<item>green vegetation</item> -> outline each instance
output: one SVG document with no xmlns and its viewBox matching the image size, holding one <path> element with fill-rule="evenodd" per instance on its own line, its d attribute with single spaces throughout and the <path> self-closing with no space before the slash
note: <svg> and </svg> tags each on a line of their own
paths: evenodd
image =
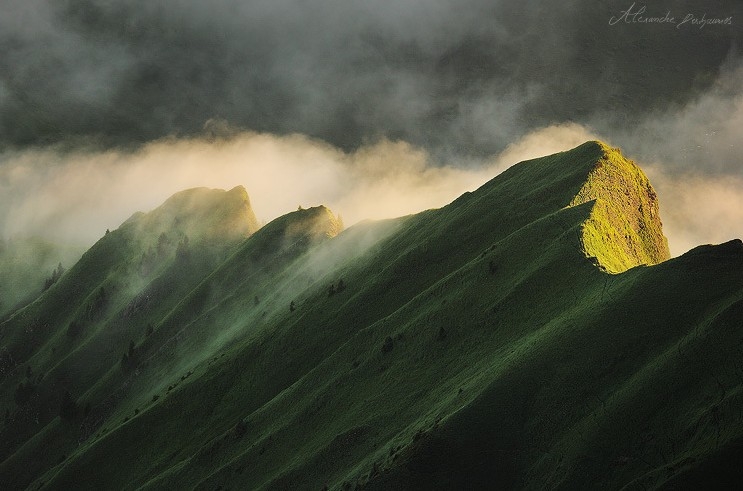
<svg viewBox="0 0 743 491">
<path fill-rule="evenodd" d="M 79 259 L 84 250 L 78 247 L 54 244 L 39 238 L 13 239 L 6 241 L 0 240 L 0 321 L 14 311 L 28 304 L 61 278 L 66 268 Z"/>
<path fill-rule="evenodd" d="M 517 164 L 477 190 L 440 209 L 388 221 L 365 222 L 348 229 L 325 207 L 300 209 L 257 229 L 241 192 L 191 191 L 177 195 L 151 214 L 139 214 L 105 236 L 39 298 L 0 324 L 0 409 L 7 414 L 1 429 L 0 481 L 4 488 L 97 489 L 221 489 L 401 489 L 527 488 L 532 489 L 658 488 L 682 483 L 693 488 L 740 483 L 743 434 L 743 350 L 743 243 L 704 246 L 669 261 L 653 191 L 640 169 L 600 142 L 589 142 L 570 151 Z"/>
<path fill-rule="evenodd" d="M 667 241 L 662 232 L 658 204 L 657 195 L 643 172 L 635 163 L 624 158 L 619 150 L 600 144 L 603 154 L 587 177 L 586 182 L 571 203 L 572 206 L 588 201 L 595 200 L 591 215 L 583 226 L 582 239 L 583 248 L 588 255 L 594 257 L 609 272 L 618 273 L 642 264 L 655 264 L 670 258 Z"/>
</svg>

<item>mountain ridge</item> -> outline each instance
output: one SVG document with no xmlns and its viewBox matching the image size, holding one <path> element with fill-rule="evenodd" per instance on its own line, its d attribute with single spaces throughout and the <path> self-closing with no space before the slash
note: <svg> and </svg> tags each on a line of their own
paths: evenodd
<svg viewBox="0 0 743 491">
<path fill-rule="evenodd" d="M 743 319 L 743 253 L 738 243 L 703 248 L 669 260 L 653 190 L 637 166 L 601 142 L 588 142 L 572 150 L 517 164 L 477 189 L 438 209 L 387 221 L 361 223 L 342 231 L 340 221 L 324 206 L 285 214 L 219 254 L 198 241 L 189 241 L 188 253 L 154 273 L 156 279 L 122 297 L 97 328 L 102 341 L 117 345 L 113 360 L 104 348 L 99 364 L 110 367 L 100 381 L 83 383 L 82 371 L 43 348 L 35 353 L 32 377 L 22 376 L 22 365 L 0 381 L 0 402 L 13 409 L 0 436 L 15 445 L 0 457 L 0 481 L 12 487 L 49 488 L 310 488 L 351 489 L 486 487 L 580 489 L 632 486 L 660 487 L 688 475 L 704 485 L 743 439 L 742 423 L 734 418 L 743 392 L 736 357 L 743 333 L 733 327 Z M 54 407 L 40 408 L 43 390 L 52 390 L 50 401 L 74 400 L 77 410 L 54 414 Z M 29 400 L 14 405 L 13 394 L 17 384 L 38 384 Z M 99 245 L 102 257 L 123 237 L 112 231 Z M 57 311 L 48 292 L 36 302 L 40 313 Z M 0 345 L 8 347 L 8 331 L 25 325 L 0 324 Z M 91 303 L 102 283 L 96 278 L 79 309 Z M 45 427 L 39 431 L 28 417 L 46 410 Z M 44 359 L 66 369 L 45 372 Z M 740 479 L 740 472 L 730 467 L 722 477 Z"/>
<path fill-rule="evenodd" d="M 124 222 L 120 227 L 139 227 L 143 230 L 153 234 L 173 224 L 182 229 L 183 233 L 197 238 L 210 235 L 214 236 L 221 235 L 229 239 L 244 238 L 258 230 L 260 226 L 252 208 L 246 189 L 242 186 L 237 186 L 228 191 L 203 187 L 191 188 L 176 193 L 170 197 L 160 206 L 148 213 L 137 212 Z M 213 223 L 217 228 L 213 230 L 200 230 L 205 223 Z"/>
</svg>

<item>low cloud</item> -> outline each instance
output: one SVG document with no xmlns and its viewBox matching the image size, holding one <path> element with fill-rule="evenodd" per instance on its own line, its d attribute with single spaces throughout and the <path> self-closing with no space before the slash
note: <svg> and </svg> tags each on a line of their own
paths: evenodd
<svg viewBox="0 0 743 491">
<path fill-rule="evenodd" d="M 716 244 L 736 238 L 743 238 L 743 178 L 730 176 L 723 177 L 686 174 L 676 175 L 670 174 L 659 166 L 651 166 L 645 169 L 659 196 L 661 216 L 665 233 L 669 239 L 669 245 L 673 256 L 677 256 L 698 245 L 711 243 Z"/>
<path fill-rule="evenodd" d="M 348 153 L 321 141 L 298 135 L 284 136 L 234 131 L 213 123 L 210 130 L 225 136 L 206 139 L 171 139 L 151 143 L 134 152 L 108 151 L 63 152 L 50 149 L 9 152 L 1 156 L 0 181 L 3 185 L 1 229 L 6 237 L 38 235 L 60 241 L 91 244 L 108 229 L 115 228 L 134 212 L 153 209 L 175 192 L 191 187 L 203 186 L 228 189 L 240 184 L 246 187 L 256 214 L 264 222 L 303 206 L 326 205 L 342 215 L 347 226 L 362 220 L 395 217 L 445 205 L 466 191 L 473 190 L 516 162 L 571 148 L 592 137 L 589 131 L 575 124 L 560 125 L 538 130 L 508 148 L 496 158 L 456 165 L 435 165 L 427 151 L 405 142 L 382 140 Z"/>
<path fill-rule="evenodd" d="M 611 133 L 616 142 L 625 150 L 641 157 L 645 162 L 662 162 L 663 166 L 680 174 L 694 174 L 743 176 L 743 161 L 741 145 L 743 141 L 743 59 L 731 55 L 720 71 L 709 90 L 680 106 L 672 106 L 626 126 Z"/>
<path fill-rule="evenodd" d="M 324 204 L 342 216 L 347 226 L 363 220 L 395 217 L 445 205 L 466 191 L 473 190 L 515 163 L 572 148 L 585 141 L 602 137 L 591 129 L 571 122 L 539 129 L 512 144 L 494 158 L 442 166 L 434 164 L 429 152 L 405 142 L 382 140 L 350 152 L 302 135 L 281 136 L 221 129 L 212 138 L 160 140 L 133 152 L 109 151 L 62 152 L 51 149 L 8 152 L 0 156 L 0 210 L 0 229 L 6 237 L 39 236 L 59 242 L 90 245 L 108 229 L 114 229 L 135 212 L 152 210 L 178 190 L 200 186 L 228 189 L 241 184 L 247 188 L 255 213 L 263 223 L 298 208 Z M 641 160 L 659 194 L 664 228 L 675 256 L 700 243 L 720 242 L 743 235 L 743 178 L 674 171 L 674 166 L 660 161 L 645 163 Z"/>
<path fill-rule="evenodd" d="M 633 155 L 646 170 L 660 197 L 661 214 L 672 254 L 679 255 L 699 244 L 718 243 L 743 236 L 743 120 L 743 60 L 731 54 L 709 90 L 679 107 L 672 107 L 616 134 L 617 140 L 626 153 Z"/>
<path fill-rule="evenodd" d="M 566 123 L 559 125 L 555 125 L 533 131 L 515 143 L 508 146 L 496 159 L 497 167 L 501 171 L 520 161 L 541 157 L 570 149 L 590 140 L 602 139 L 592 130 L 575 123 Z"/>
<path fill-rule="evenodd" d="M 200 139 L 166 140 L 149 144 L 130 154 L 118 151 L 60 153 L 51 149 L 6 153 L 1 157 L 0 178 L 2 185 L 2 230 L 6 237 L 37 235 L 60 241 L 92 243 L 109 228 L 115 228 L 135 211 L 153 209 L 173 193 L 186 188 L 202 186 L 228 189 L 240 184 L 246 186 L 257 217 L 265 222 L 298 208 L 324 204 L 343 216 L 347 226 L 365 218 L 384 218 L 398 216 L 445 204 L 465 191 L 477 187 L 493 175 L 486 169 L 471 170 L 431 165 L 427 153 L 404 142 L 381 141 L 348 153 L 322 142 L 297 135 L 285 136 L 251 133 L 240 133 L 227 138 L 212 140 Z"/>
</svg>

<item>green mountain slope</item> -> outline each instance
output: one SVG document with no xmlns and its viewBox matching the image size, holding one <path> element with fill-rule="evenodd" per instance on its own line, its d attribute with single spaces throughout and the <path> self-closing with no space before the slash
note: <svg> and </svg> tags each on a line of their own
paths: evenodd
<svg viewBox="0 0 743 491">
<path fill-rule="evenodd" d="M 90 392 L 101 385 L 106 398 L 97 401 L 109 405 L 118 398 L 117 387 L 127 375 L 121 366 L 131 364 L 122 358 L 123 353 L 129 359 L 143 339 L 152 334 L 151 317 L 142 313 L 149 309 L 163 315 L 233 250 L 240 241 L 258 228 L 244 188 L 236 188 L 228 192 L 195 188 L 179 193 L 151 213 L 134 215 L 117 230 L 107 234 L 53 285 L 31 304 L 16 312 L 0 326 L 0 390 L 7 417 L 1 433 L 4 444 L 0 449 L 0 459 L 9 457 L 33 436 L 38 437 L 49 432 L 59 438 L 59 415 L 65 398 L 78 399 L 79 410 L 94 418 L 96 411 L 90 411 L 96 400 Z M 31 475 L 49 462 L 42 459 L 23 470 Z M 214 229 L 214 216 L 234 227 L 229 230 Z M 104 406 L 96 418 L 103 418 L 111 410 Z M 79 438 L 85 438 L 91 429 L 87 423 Z M 45 452 L 50 449 L 44 447 L 35 450 Z"/>
<path fill-rule="evenodd" d="M 137 217 L 103 239 L 44 296 L 2 325 L 2 345 L 23 353 L 35 371 L 27 378 L 21 364 L 2 379 L 2 404 L 10 411 L 0 436 L 9 443 L 0 459 L 0 481 L 12 488 L 237 489 L 402 489 L 559 489 L 705 487 L 741 482 L 741 471 L 733 465 L 742 455 L 743 247 L 739 240 L 718 246 L 703 246 L 670 261 L 653 189 L 638 166 L 600 142 L 588 142 L 573 150 L 519 164 L 443 208 L 393 220 L 362 223 L 342 232 L 337 219 L 324 207 L 301 210 L 275 220 L 232 247 L 217 251 L 206 241 L 188 241 L 188 251 L 157 267 L 156 280 L 129 286 L 115 307 L 106 303 L 104 320 L 78 334 L 89 348 L 64 348 L 65 325 L 76 315 L 97 315 L 96 291 L 122 291 L 82 275 L 97 254 L 110 260 L 112 270 L 126 270 L 137 255 L 119 245 L 125 229 L 141 251 L 155 234 L 142 224 L 161 222 Z M 48 338 L 19 334 L 30 318 L 49 319 Z M 208 230 L 224 236 L 223 213 L 198 214 Z M 18 388 L 33 382 L 28 400 L 13 400 Z M 110 356 L 103 341 L 117 346 Z"/>
<path fill-rule="evenodd" d="M 52 243 L 44 239 L 31 237 L 32 238 L 15 238 L 7 240 L 0 239 L 0 320 L 4 319 L 14 311 L 30 303 L 59 278 L 60 274 L 78 260 L 84 251 L 82 247 Z"/>
</svg>

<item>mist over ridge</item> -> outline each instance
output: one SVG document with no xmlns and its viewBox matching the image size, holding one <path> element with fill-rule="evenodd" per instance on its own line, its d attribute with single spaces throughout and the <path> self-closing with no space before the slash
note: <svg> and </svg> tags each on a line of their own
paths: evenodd
<svg viewBox="0 0 743 491">
<path fill-rule="evenodd" d="M 63 152 L 50 148 L 5 154 L 0 176 L 7 185 L 1 197 L 0 229 L 7 238 L 37 236 L 62 243 L 89 246 L 107 229 L 116 228 L 135 211 L 148 211 L 179 190 L 195 187 L 230 189 L 237 185 L 244 185 L 259 222 L 265 223 L 298 207 L 326 204 L 350 226 L 361 220 L 391 218 L 443 206 L 465 192 L 474 189 L 517 162 L 567 150 L 593 138 L 605 139 L 587 128 L 574 124 L 563 124 L 537 130 L 509 146 L 498 156 L 470 161 L 465 165 L 436 165 L 426 151 L 404 142 L 381 141 L 349 153 L 301 135 L 279 136 L 246 132 L 222 138 L 171 139 L 154 142 L 132 152 L 111 150 Z M 639 165 L 647 171 L 660 196 L 661 216 L 674 256 L 702 243 L 721 242 L 743 235 L 743 221 L 738 211 L 743 209 L 742 178 L 716 176 L 695 172 L 672 173 L 666 164 L 640 161 Z"/>
<path fill-rule="evenodd" d="M 463 2 L 314 2 L 312 6 L 289 0 L 268 3 L 218 0 L 206 7 L 196 0 L 182 0 L 166 5 L 134 0 L 111 2 L 92 0 L 38 1 L 8 0 L 0 20 L 0 152 L 0 234 L 6 237 L 35 235 L 87 244 L 137 210 L 149 210 L 177 190 L 198 186 L 229 188 L 244 184 L 253 200 L 259 220 L 265 222 L 298 206 L 324 203 L 343 215 L 349 225 L 360 219 L 397 216 L 444 204 L 518 161 L 514 147 L 535 158 L 598 136 L 656 173 L 661 206 L 674 255 L 698 243 L 723 241 L 742 234 L 735 208 L 740 209 L 743 129 L 743 60 L 740 53 L 741 4 L 730 0 L 703 7 L 690 0 L 647 4 L 619 1 L 522 2 L 471 0 Z M 679 23 L 689 16 L 731 20 L 727 25 Z M 669 13 L 676 23 L 643 24 L 637 19 Z M 693 194 L 708 203 L 698 208 L 687 198 Z"/>
</svg>

